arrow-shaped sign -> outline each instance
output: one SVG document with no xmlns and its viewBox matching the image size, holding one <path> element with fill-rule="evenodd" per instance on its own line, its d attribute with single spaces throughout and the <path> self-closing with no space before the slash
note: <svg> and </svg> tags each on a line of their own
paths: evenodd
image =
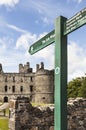
<svg viewBox="0 0 86 130">
<path fill-rule="evenodd" d="M 33 54 L 40 50 L 53 43 L 54 41 L 55 43 L 55 34 L 54 30 L 52 31 L 42 38 L 36 42 L 32 45 L 30 46 L 29 50 L 30 54 Z"/>
</svg>

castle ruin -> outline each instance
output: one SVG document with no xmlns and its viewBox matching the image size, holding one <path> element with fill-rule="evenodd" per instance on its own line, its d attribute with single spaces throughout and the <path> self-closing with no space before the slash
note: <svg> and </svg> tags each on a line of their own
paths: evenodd
<svg viewBox="0 0 86 130">
<path fill-rule="evenodd" d="M 54 70 L 47 70 L 44 68 L 44 64 L 42 61 L 40 65 L 38 63 L 36 66 L 36 73 L 35 71 L 34 73 L 32 68 L 30 68 L 30 64 L 28 61 L 25 65 L 21 64 L 19 64 L 19 73 L 4 73 L 3 70 L 2 64 L 0 64 L 0 100 L 4 102 L 9 102 L 10 99 L 13 99 L 21 96 L 22 97 L 29 97 L 30 101 L 36 103 L 53 103 L 54 101 Z"/>
</svg>

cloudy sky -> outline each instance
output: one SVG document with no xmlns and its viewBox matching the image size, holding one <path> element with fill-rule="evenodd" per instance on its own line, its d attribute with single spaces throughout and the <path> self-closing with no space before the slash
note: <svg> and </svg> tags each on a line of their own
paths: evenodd
<svg viewBox="0 0 86 130">
<path fill-rule="evenodd" d="M 40 63 L 42 60 L 45 64 L 45 68 L 49 69 L 53 69 L 54 67 L 54 44 L 51 45 L 35 54 L 31 56 L 28 52 L 30 45 L 46 34 L 54 29 L 55 18 L 61 15 L 65 17 L 70 18 L 75 14 L 84 8 L 86 8 L 86 0 L 0 0 L 0 63 L 2 63 L 4 72 L 18 72 L 18 64 L 20 63 L 24 64 L 29 61 L 31 64 L 31 68 L 32 66 L 35 70 L 35 64 Z M 86 25 L 72 33 L 68 35 L 68 80 L 70 80 L 78 76 L 84 75 L 86 72 Z"/>
</svg>

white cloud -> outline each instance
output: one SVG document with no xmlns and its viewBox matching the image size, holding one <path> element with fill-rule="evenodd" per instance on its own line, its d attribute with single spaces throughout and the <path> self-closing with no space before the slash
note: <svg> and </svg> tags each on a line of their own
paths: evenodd
<svg viewBox="0 0 86 130">
<path fill-rule="evenodd" d="M 35 42 L 37 38 L 35 34 L 33 35 L 29 34 L 31 33 L 27 33 L 22 35 L 17 39 L 16 44 L 16 49 L 22 49 L 20 48 L 27 49 L 28 49 L 30 44 L 34 42 L 34 40 Z"/>
<path fill-rule="evenodd" d="M 8 24 L 6 24 L 7 27 L 18 32 L 25 33 L 27 33 L 27 31 L 18 27 L 14 25 Z"/>
<path fill-rule="evenodd" d="M 0 5 L 4 5 L 8 7 L 13 7 L 20 2 L 18 1 L 20 0 L 0 0 Z"/>
<path fill-rule="evenodd" d="M 31 65 L 33 66 L 34 65 L 33 69 L 34 67 L 35 69 L 35 64 L 38 63 L 39 63 L 39 61 L 35 62 L 37 60 L 39 60 L 36 56 L 35 61 L 32 57 L 28 52 L 29 48 L 29 47 L 32 43 L 36 41 L 40 38 L 46 34 L 47 33 L 40 34 L 38 37 L 36 34 L 32 34 L 28 32 L 28 33 L 23 34 L 17 39 L 16 43 L 16 47 L 15 48 L 14 40 L 10 37 L 5 36 L 1 38 L 0 39 L 0 63 L 2 63 L 4 72 L 18 72 L 18 64 L 21 63 L 26 63 L 28 61 L 32 63 Z M 40 63 L 42 61 L 41 59 Z"/>
<path fill-rule="evenodd" d="M 0 54 L 4 53 L 5 49 L 6 51 L 6 47 L 5 40 L 4 39 L 0 39 Z"/>
<path fill-rule="evenodd" d="M 54 46 L 50 46 L 46 48 L 45 48 L 37 53 L 33 55 L 30 55 L 28 51 L 29 50 L 29 46 L 45 35 L 46 35 L 46 32 L 44 32 L 44 33 L 37 36 L 38 35 L 29 33 L 21 35 L 18 39 L 16 43 L 16 49 L 19 50 L 24 50 L 24 53 L 22 55 L 23 58 L 28 60 L 28 58 L 30 62 L 34 64 L 38 63 L 39 62 L 44 61 L 46 65 L 47 68 L 53 68 L 54 64 L 54 53 L 53 55 L 54 51 Z"/>
<path fill-rule="evenodd" d="M 85 52 L 86 49 L 81 47 L 81 46 L 78 45 L 78 43 L 73 42 L 70 42 L 69 46 L 68 44 L 68 68 L 69 80 L 78 76 L 78 77 L 84 75 L 86 72 L 86 50 Z"/>
<path fill-rule="evenodd" d="M 42 20 L 45 24 L 49 24 L 49 21 L 47 17 L 43 17 Z"/>
<path fill-rule="evenodd" d="M 0 39 L 0 63 L 2 63 L 3 67 L 7 67 L 8 65 L 10 69 L 12 65 L 11 62 L 12 64 L 13 54 L 12 56 L 13 52 L 9 49 L 9 47 L 13 41 L 12 39 L 6 36 L 5 36 L 1 38 Z M 9 65 L 9 64 L 10 64 L 11 65 Z M 7 68 L 5 68 L 5 69 L 6 69 Z"/>
<path fill-rule="evenodd" d="M 12 38 L 5 36 L 1 38 L 0 39 L 0 63 L 2 63 L 4 72 L 14 72 L 18 71 L 18 65 L 19 63 L 23 63 L 24 61 L 25 60 L 21 57 L 24 57 L 25 59 L 24 52 L 23 53 L 18 50 L 14 49 L 14 45 L 13 44 L 14 42 Z"/>
<path fill-rule="evenodd" d="M 9 48 L 9 45 L 10 47 L 12 42 L 13 44 L 13 39 L 7 36 L 2 36 L 4 37 L 0 37 L 0 53 L 1 55 L 5 53 L 7 51 L 5 50 Z"/>
<path fill-rule="evenodd" d="M 28 33 L 23 34 L 17 39 L 16 44 L 16 49 L 22 49 L 20 48 L 29 49 L 29 46 L 42 37 L 47 33 L 40 34 L 38 37 L 36 34 L 32 34 L 28 32 Z"/>
<path fill-rule="evenodd" d="M 22 33 L 28 33 L 28 31 L 19 27 L 18 26 L 7 23 L 7 22 L 3 16 L 0 16 L 0 31 L 1 31 L 5 30 L 5 33 L 7 31 L 8 32 L 8 29 L 14 30 L 14 31 Z M 2 27 L 2 30 L 1 29 Z M 10 32 L 11 32 L 11 31 L 10 30 Z M 8 34 L 9 33 L 7 33 L 7 34 Z"/>
<path fill-rule="evenodd" d="M 36 53 L 33 57 L 35 60 L 35 58 L 42 59 L 45 63 L 47 68 L 49 69 L 53 69 L 54 67 L 54 45 L 53 44 L 51 45 Z"/>
<path fill-rule="evenodd" d="M 79 3 L 80 3 L 84 0 L 68 0 L 69 2 L 73 1 Z"/>
<path fill-rule="evenodd" d="M 80 3 L 84 0 L 74 0 L 77 1 L 79 3 Z"/>
</svg>

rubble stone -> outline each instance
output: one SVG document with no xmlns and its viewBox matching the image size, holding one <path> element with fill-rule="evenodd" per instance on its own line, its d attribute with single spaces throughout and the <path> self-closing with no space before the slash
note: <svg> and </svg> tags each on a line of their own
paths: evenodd
<svg viewBox="0 0 86 130">
<path fill-rule="evenodd" d="M 13 100 L 10 101 L 10 112 L 9 125 L 9 129 L 12 130 L 54 130 L 54 105 L 50 106 L 52 105 L 47 106 L 33 107 L 30 102 L 28 98 L 22 97 L 24 98 L 19 98 L 16 100 L 15 101 Z M 75 99 L 69 99 L 67 103 L 67 109 L 68 113 L 67 117 L 68 123 L 68 130 L 86 130 L 86 99 L 81 98 L 77 98 Z M 15 106 L 13 105 L 14 103 L 15 105 Z"/>
</svg>

